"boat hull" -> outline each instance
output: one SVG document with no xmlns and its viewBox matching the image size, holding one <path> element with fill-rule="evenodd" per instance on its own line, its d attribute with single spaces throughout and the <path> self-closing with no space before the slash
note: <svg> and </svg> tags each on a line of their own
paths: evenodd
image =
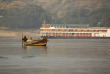
<svg viewBox="0 0 110 74">
<path fill-rule="evenodd" d="M 48 44 L 46 43 L 39 43 L 35 44 L 23 44 L 26 46 L 46 46 Z"/>
</svg>

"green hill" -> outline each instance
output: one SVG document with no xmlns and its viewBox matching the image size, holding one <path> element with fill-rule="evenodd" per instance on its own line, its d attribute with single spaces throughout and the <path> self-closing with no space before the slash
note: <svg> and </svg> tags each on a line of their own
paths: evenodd
<svg viewBox="0 0 110 74">
<path fill-rule="evenodd" d="M 15 28 L 39 28 L 45 19 L 48 23 L 49 22 L 51 21 L 51 17 L 49 17 L 47 13 L 46 13 L 44 9 L 41 9 L 43 8 L 37 5 L 29 4 L 21 1 L 17 1 L 7 2 L 7 0 L 5 4 L 7 4 L 6 7 L 0 9 L 0 14 L 1 18 L 0 19 L 0 26 L 4 27 Z"/>
<path fill-rule="evenodd" d="M 57 14 L 57 17 L 61 17 L 67 13 L 78 9 L 86 9 L 92 12 L 93 11 L 97 10 L 103 7 L 108 8 L 110 7 L 110 0 L 33 0 L 35 5 L 35 3 L 41 6 L 50 13 L 55 15 L 56 16 Z"/>
<path fill-rule="evenodd" d="M 39 28 L 45 19 L 47 23 L 56 23 L 78 24 L 90 24 L 92 26 L 110 26 L 110 21 L 109 23 L 110 17 L 110 1 L 108 0 L 0 0 L 0 16 L 3 18 L 0 18 L 0 26 L 4 26 L 14 28 Z"/>
</svg>

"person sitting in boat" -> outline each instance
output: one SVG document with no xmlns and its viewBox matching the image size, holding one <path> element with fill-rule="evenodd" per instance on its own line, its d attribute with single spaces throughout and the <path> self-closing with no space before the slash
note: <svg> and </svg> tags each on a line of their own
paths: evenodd
<svg viewBox="0 0 110 74">
<path fill-rule="evenodd" d="M 28 40 L 26 36 L 25 36 L 21 39 L 25 42 Z"/>
<path fill-rule="evenodd" d="M 33 42 L 32 37 L 25 42 L 28 44 L 32 44 Z"/>
</svg>

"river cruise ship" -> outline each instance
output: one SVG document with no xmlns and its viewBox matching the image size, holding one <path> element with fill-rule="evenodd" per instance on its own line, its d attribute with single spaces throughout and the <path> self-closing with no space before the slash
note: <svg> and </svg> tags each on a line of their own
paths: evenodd
<svg viewBox="0 0 110 74">
<path fill-rule="evenodd" d="M 89 27 L 89 24 L 42 24 L 42 27 L 40 29 L 40 36 L 43 37 L 48 36 L 49 39 L 69 39 L 67 38 L 72 39 L 110 39 L 110 27 Z"/>
</svg>

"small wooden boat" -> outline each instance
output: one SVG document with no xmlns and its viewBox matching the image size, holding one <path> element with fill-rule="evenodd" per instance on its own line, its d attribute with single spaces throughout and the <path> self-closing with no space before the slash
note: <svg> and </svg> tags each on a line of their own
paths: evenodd
<svg viewBox="0 0 110 74">
<path fill-rule="evenodd" d="M 46 46 L 47 44 L 47 40 L 48 42 L 47 37 L 46 35 L 43 39 L 39 40 L 28 40 L 25 42 L 24 43 L 25 46 Z"/>
</svg>

